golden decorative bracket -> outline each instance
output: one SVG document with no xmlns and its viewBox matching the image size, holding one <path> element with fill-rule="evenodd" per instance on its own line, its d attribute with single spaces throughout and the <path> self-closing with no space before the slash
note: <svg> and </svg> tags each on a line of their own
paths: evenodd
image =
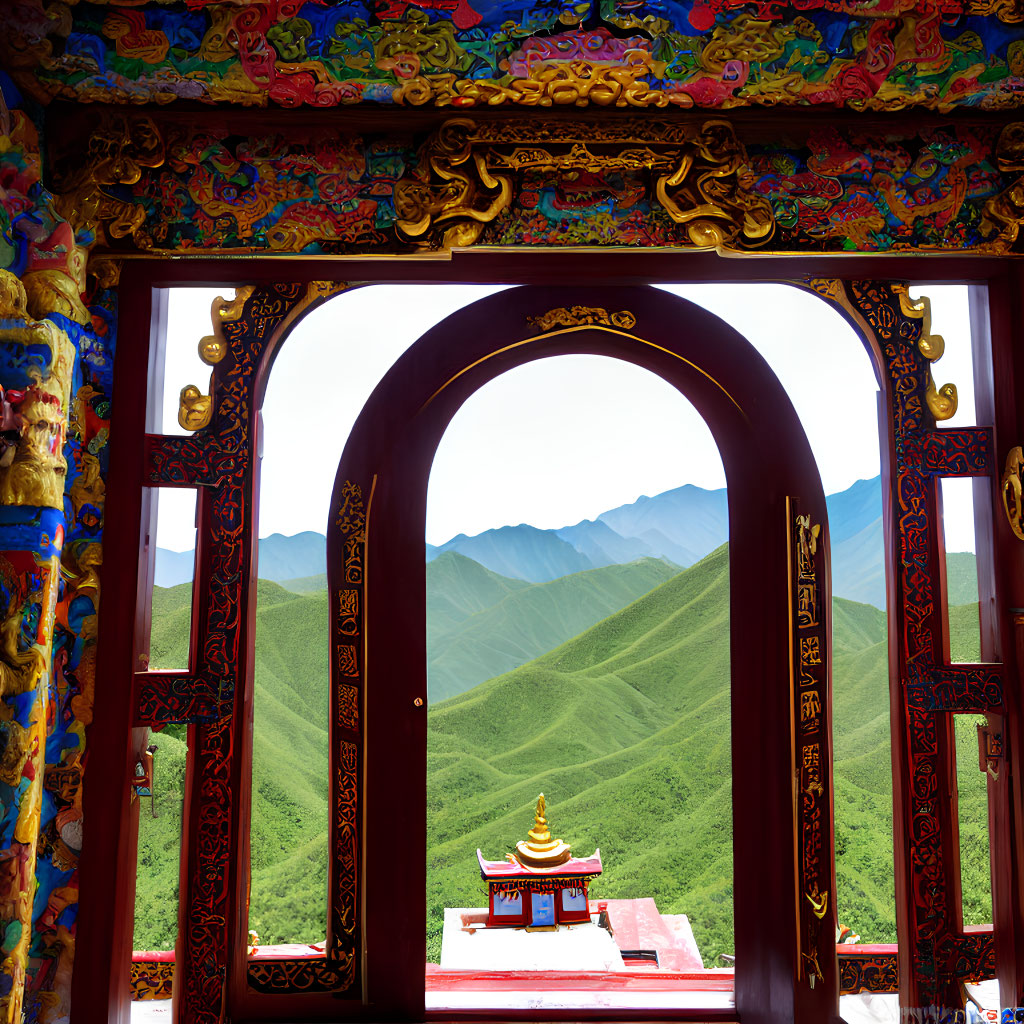
<svg viewBox="0 0 1024 1024">
<path fill-rule="evenodd" d="M 238 321 L 243 315 L 247 302 L 255 290 L 255 285 L 243 285 L 237 287 L 233 298 L 216 297 L 211 306 L 212 333 L 201 338 L 198 344 L 198 353 L 203 362 L 216 369 L 228 353 L 230 346 L 223 329 L 226 323 Z M 198 386 L 190 384 L 181 389 L 179 397 L 178 423 L 184 430 L 197 431 L 209 426 L 216 408 L 216 390 L 217 370 L 211 374 L 209 393 L 205 395 Z M 300 315 L 315 303 L 337 295 L 353 287 L 346 282 L 328 281 L 312 281 L 307 284 L 305 295 L 292 309 L 292 317 Z M 273 310 L 262 310 L 267 314 Z"/>
<path fill-rule="evenodd" d="M 902 282 L 892 284 L 892 289 L 899 300 L 901 312 L 908 318 L 921 321 L 921 329 L 917 344 L 919 352 L 929 363 L 933 363 L 944 354 L 945 344 L 943 336 L 931 332 L 931 312 L 930 299 L 924 296 L 914 299 L 909 296 L 908 285 Z M 861 313 L 849 300 L 842 282 L 835 279 L 807 279 L 806 285 L 814 292 L 842 309 L 858 326 L 862 331 L 871 332 L 872 328 L 865 322 Z M 929 370 L 924 400 L 933 418 L 937 421 L 948 420 L 954 416 L 958 407 L 958 395 L 956 385 L 949 382 L 937 388 Z"/>
</svg>

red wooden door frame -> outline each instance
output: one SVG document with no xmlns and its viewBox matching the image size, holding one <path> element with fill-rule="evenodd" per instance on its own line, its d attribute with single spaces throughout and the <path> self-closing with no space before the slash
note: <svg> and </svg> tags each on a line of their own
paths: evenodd
<svg viewBox="0 0 1024 1024">
<path fill-rule="evenodd" d="M 385 375 L 353 427 L 340 464 L 332 502 L 332 518 L 357 487 L 365 503 L 365 560 L 362 570 L 364 697 L 364 885 L 365 1001 L 382 1018 L 418 1019 L 424 1013 L 425 900 L 409 900 L 405 885 L 394 884 L 426 861 L 426 685 L 424 528 L 428 477 L 436 448 L 451 418 L 471 394 L 497 375 L 533 359 L 570 353 L 612 356 L 650 369 L 678 388 L 704 417 L 720 449 L 728 483 L 729 501 L 735 924 L 737 1013 L 747 1022 L 820 1024 L 838 1015 L 838 983 L 834 942 L 817 953 L 825 979 L 813 988 L 798 978 L 797 917 L 802 896 L 797 886 L 793 787 L 787 498 L 796 497 L 815 523 L 827 524 L 825 502 L 813 455 L 788 396 L 763 358 L 738 332 L 702 308 L 658 289 L 631 287 L 530 287 L 504 291 L 463 308 L 423 335 Z M 572 327 L 536 337 L 529 324 L 559 306 L 599 307 L 634 314 L 636 327 Z M 345 538 L 333 524 L 328 535 L 328 584 L 332 597 L 344 588 Z M 351 682 L 332 655 L 332 693 Z M 351 634 L 335 631 L 332 648 L 350 645 Z M 332 757 L 348 735 L 335 727 Z M 831 802 L 829 798 L 827 839 L 831 851 Z M 834 936 L 834 899 L 828 910 Z"/>
</svg>

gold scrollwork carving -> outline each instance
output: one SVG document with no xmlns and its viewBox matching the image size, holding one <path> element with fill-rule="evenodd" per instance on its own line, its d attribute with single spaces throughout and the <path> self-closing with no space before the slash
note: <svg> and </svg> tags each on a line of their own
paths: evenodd
<svg viewBox="0 0 1024 1024">
<path fill-rule="evenodd" d="M 1015 23 L 1024 21 L 1024 4 L 1019 0 L 969 0 L 966 6 L 965 14 L 976 16 L 989 16 L 993 14 L 1001 21 L 1005 23 Z"/>
<path fill-rule="evenodd" d="M 625 51 L 621 63 L 609 64 L 584 59 L 552 64 L 541 62 L 531 68 L 527 78 L 513 80 L 508 86 L 494 81 L 460 78 L 453 73 L 419 74 L 419 57 L 414 57 L 413 74 L 392 92 L 395 103 L 418 106 L 429 103 L 440 107 L 453 104 L 491 107 L 505 105 L 536 107 L 592 105 L 643 108 L 668 106 L 670 100 L 666 91 L 652 90 L 645 77 L 663 77 L 666 65 L 641 48 Z"/>
<path fill-rule="evenodd" d="M 828 904 L 828 891 L 821 892 L 815 887 L 814 891 L 805 893 L 805 897 L 810 904 L 813 913 L 816 918 L 820 920 L 824 918 L 827 912 Z"/>
<path fill-rule="evenodd" d="M 821 524 L 812 524 L 810 515 L 796 516 L 797 539 L 799 560 L 799 566 L 811 566 L 811 559 L 816 555 L 818 539 L 821 531 Z"/>
<path fill-rule="evenodd" d="M 94 278 L 98 288 L 103 289 L 118 287 L 122 265 L 122 260 L 109 258 L 89 259 L 87 266 L 88 275 Z"/>
<path fill-rule="evenodd" d="M 906 283 L 893 283 L 892 290 L 898 296 L 901 312 L 908 318 L 922 321 L 917 346 L 922 356 L 931 363 L 943 356 L 945 345 L 943 336 L 931 333 L 931 301 L 926 297 L 910 298 Z M 929 372 L 924 395 L 925 404 L 936 421 L 948 420 L 955 415 L 958 405 L 958 394 L 955 384 L 947 383 L 938 388 Z M 850 301 L 841 281 L 834 279 L 815 279 L 805 281 L 808 287 L 823 298 L 841 307 L 857 323 L 861 330 L 870 332 L 871 328 L 859 311 Z"/>
<path fill-rule="evenodd" d="M 469 63 L 469 56 L 456 39 L 452 22 L 444 20 L 431 22 L 426 12 L 414 9 L 408 11 L 404 20 L 386 19 L 381 22 L 381 35 L 375 46 L 376 65 L 383 68 L 407 60 L 411 54 L 435 68 L 447 70 L 454 69 Z"/>
<path fill-rule="evenodd" d="M 982 231 L 993 239 L 984 246 L 989 251 L 998 253 L 1011 251 L 1017 239 L 1021 227 L 1024 223 L 1024 176 L 1020 176 L 1000 194 L 988 200 L 984 208 L 981 224 Z M 1024 173 L 1024 122 L 1014 122 L 1003 126 L 996 144 L 995 158 L 999 170 L 1005 174 Z"/>
<path fill-rule="evenodd" d="M 440 127 L 423 145 L 416 170 L 395 184 L 395 199 L 400 234 L 433 250 L 471 244 L 482 237 L 486 225 L 510 208 L 524 175 L 558 184 L 586 176 L 632 172 L 646 182 L 649 203 L 660 206 L 674 222 L 685 226 L 690 247 L 741 250 L 757 248 L 771 238 L 776 224 L 770 201 L 743 188 L 740 173 L 746 162 L 746 153 L 729 122 L 709 120 L 699 125 L 632 121 L 606 125 L 584 122 L 570 129 L 534 121 L 479 124 L 468 118 L 453 118 Z"/>
<path fill-rule="evenodd" d="M 1007 456 L 1001 483 L 1001 489 L 1004 511 L 1012 531 L 1019 539 L 1024 540 L 1024 505 L 1022 505 L 1022 471 L 1024 471 L 1024 451 L 1018 446 L 1011 449 Z"/>
<path fill-rule="evenodd" d="M 636 324 L 636 317 L 631 311 L 623 310 L 609 314 L 605 308 L 574 306 L 569 308 L 561 307 L 553 309 L 541 315 L 527 318 L 527 323 L 535 327 L 541 332 L 547 332 L 558 328 L 580 326 L 599 326 L 614 327 L 624 330 L 630 330 Z"/>
<path fill-rule="evenodd" d="M 340 532 L 344 535 L 353 537 L 361 542 L 365 540 L 366 520 L 366 515 L 362 492 L 362 488 L 357 484 L 347 480 L 342 488 L 336 524 Z"/>
<path fill-rule="evenodd" d="M 134 235 L 145 224 L 146 212 L 143 206 L 122 200 L 110 191 L 110 187 L 136 184 L 141 177 L 143 168 L 160 167 L 165 161 L 165 143 L 155 123 L 148 117 L 118 115 L 104 118 L 92 131 L 85 152 L 58 163 L 54 174 L 57 194 L 55 204 L 58 213 L 79 228 L 88 226 L 107 239 L 119 239 Z"/>
<path fill-rule="evenodd" d="M 199 388 L 194 385 L 187 385 L 181 389 L 179 400 L 178 423 L 184 430 L 197 431 L 207 426 L 211 421 L 213 409 L 213 400 L 211 396 L 202 394 Z"/>
<path fill-rule="evenodd" d="M 311 281 L 308 285 L 306 299 L 308 303 L 318 299 L 327 299 L 343 293 L 350 289 L 351 285 L 347 282 L 335 281 Z"/>
<path fill-rule="evenodd" d="M 906 285 L 898 284 L 893 286 L 893 290 L 898 296 L 902 312 L 908 317 L 922 320 L 918 348 L 922 355 L 931 362 L 938 360 L 944 354 L 945 344 L 942 335 L 931 334 L 931 307 L 929 298 L 922 296 L 915 299 L 911 298 Z"/>
<path fill-rule="evenodd" d="M 445 247 L 469 245 L 477 240 L 485 225 L 511 204 L 512 180 L 510 176 L 495 176 L 488 170 L 485 152 L 476 152 L 473 142 L 476 125 L 471 119 L 449 120 L 428 140 L 421 152 L 422 164 L 432 172 L 427 178 L 402 178 L 395 184 L 395 207 L 398 214 L 397 229 L 409 238 L 416 240 L 430 233 L 441 233 L 440 243 Z"/>
<path fill-rule="evenodd" d="M 901 311 L 906 317 L 921 321 L 918 349 L 927 361 L 934 362 L 943 356 L 945 346 L 943 336 L 931 333 L 931 300 L 924 296 L 914 299 L 909 296 L 907 284 L 893 284 L 893 290 L 899 299 Z M 951 419 L 955 414 L 958 406 L 958 394 L 955 384 L 947 383 L 939 388 L 929 374 L 925 395 L 926 405 L 936 421 Z"/>
<path fill-rule="evenodd" d="M 212 318 L 216 329 L 220 323 L 227 321 L 237 321 L 243 315 L 245 302 L 249 299 L 255 290 L 255 285 L 237 286 L 235 296 L 229 300 L 222 297 L 217 297 L 212 304 Z"/>
</svg>

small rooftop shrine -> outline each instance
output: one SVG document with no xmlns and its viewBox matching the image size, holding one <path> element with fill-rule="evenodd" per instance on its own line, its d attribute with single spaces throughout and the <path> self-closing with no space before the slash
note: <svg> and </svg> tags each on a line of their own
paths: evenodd
<svg viewBox="0 0 1024 1024">
<path fill-rule="evenodd" d="M 590 879 L 601 873 L 602 868 L 599 849 L 589 858 L 572 858 L 570 845 L 559 839 L 553 839 L 547 822 L 545 797 L 541 793 L 536 806 L 534 826 L 528 833 L 528 840 L 517 842 L 515 853 L 507 855 L 504 861 L 487 861 L 479 848 L 477 854 L 482 876 L 489 886 L 488 926 L 528 926 L 534 928 L 556 928 L 561 924 L 573 924 L 590 921 L 587 892 Z"/>
</svg>

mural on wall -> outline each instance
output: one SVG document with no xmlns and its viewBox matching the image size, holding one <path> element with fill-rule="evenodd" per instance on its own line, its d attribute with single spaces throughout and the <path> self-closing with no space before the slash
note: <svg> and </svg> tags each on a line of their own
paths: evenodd
<svg viewBox="0 0 1024 1024">
<path fill-rule="evenodd" d="M 1 531 L 5 547 L 19 546 L 3 555 L 4 636 L 27 654 L 30 634 L 35 628 L 35 648 L 46 651 L 45 692 L 11 718 L 7 730 L 37 724 L 37 760 L 25 759 L 20 784 L 9 771 L 0 786 L 24 787 L 34 762 L 38 767 L 35 794 L 29 804 L 4 789 L 3 807 L 24 807 L 32 823 L 5 819 L 4 825 L 32 836 L 33 861 L 2 856 L 13 848 L 5 832 L 0 859 L 18 867 L 17 885 L 22 906 L 8 905 L 12 880 L 5 872 L 0 914 L 5 928 L 0 994 L 9 1015 L 22 1005 L 26 1021 L 55 1022 L 68 1018 L 78 896 L 78 861 L 83 836 L 82 779 L 95 682 L 95 652 L 112 367 L 116 327 L 116 269 L 110 264 L 97 263 L 86 287 L 85 255 L 96 234 L 87 222 L 74 228 L 62 214 L 60 201 L 42 185 L 39 138 L 35 124 L 16 104 L 20 97 L 4 80 L 5 119 L 0 166 L 0 265 L 7 287 L 20 278 L 28 314 L 39 319 L 20 326 L 5 324 L 0 382 L 6 391 L 0 434 L 0 473 L 4 473 Z M 23 360 L 6 358 L 15 347 L 12 331 L 30 332 Z M 49 378 L 61 380 L 61 398 L 45 387 L 46 373 L 56 366 Z M 44 563 L 56 550 L 60 555 L 59 569 L 49 576 Z M 47 609 L 42 598 L 48 578 L 52 585 Z"/>
<path fill-rule="evenodd" d="M 790 253 L 1016 251 L 1024 204 L 1024 126 L 950 125 L 891 132 L 881 137 L 839 126 L 818 127 L 773 141 L 745 140 L 724 120 L 681 123 L 637 119 L 561 122 L 555 127 L 535 119 L 489 121 L 454 116 L 426 137 L 352 135 L 328 128 L 298 133 L 232 134 L 229 129 L 174 122 L 142 128 L 127 119 L 100 120 L 91 131 L 91 145 L 118 149 L 121 162 L 135 160 L 131 175 L 112 185 L 92 179 L 69 189 L 67 201 L 97 209 L 94 228 L 112 251 L 203 253 L 406 254 L 470 245 L 651 246 Z M 62 180 L 76 181 L 72 158 Z"/>
<path fill-rule="evenodd" d="M 37 61 L 40 97 L 135 104 L 187 100 L 207 103 L 327 107 L 359 103 L 546 106 L 583 102 L 601 105 L 719 109 L 746 106 L 846 106 L 858 110 L 898 110 L 910 105 L 943 112 L 959 108 L 1004 109 L 1018 104 L 1024 84 L 1023 4 L 1018 0 L 801 0 L 550 0 L 287 0 L 243 5 L 192 0 L 185 5 L 83 2 L 44 14 L 42 0 L 21 0 L 8 6 L 7 45 L 26 67 Z"/>
</svg>

